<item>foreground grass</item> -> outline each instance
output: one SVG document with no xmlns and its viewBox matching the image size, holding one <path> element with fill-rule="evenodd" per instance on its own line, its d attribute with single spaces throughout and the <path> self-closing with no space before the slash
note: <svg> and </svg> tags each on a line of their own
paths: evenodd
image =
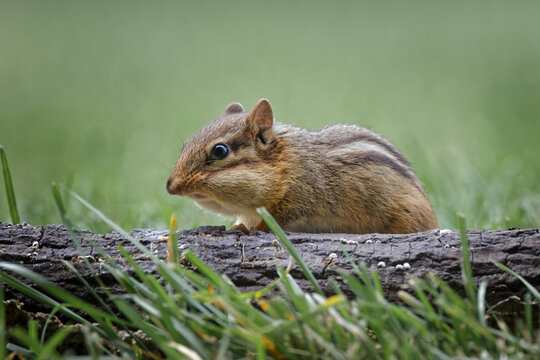
<svg viewBox="0 0 540 360">
<path fill-rule="evenodd" d="M 473 285 L 467 252 L 463 251 L 463 274 L 468 296 L 463 299 L 437 276 L 429 275 L 424 279 L 410 278 L 407 285 L 408 291 L 399 293 L 406 306 L 393 304 L 386 300 L 376 271 L 369 271 L 362 265 L 353 264 L 354 273 L 342 273 L 345 287 L 355 295 L 350 301 L 342 295 L 343 288 L 335 287 L 336 296 L 325 297 L 287 237 L 263 209 L 261 214 L 296 261 L 306 277 L 312 280 L 316 293 L 304 292 L 289 274 L 288 269 L 276 268 L 279 278 L 271 285 L 256 292 L 240 292 L 228 279 L 209 268 L 189 251 L 181 254 L 196 270 L 190 270 L 179 264 L 179 254 L 170 250 L 168 262 L 161 260 L 116 224 L 77 195 L 72 194 L 77 201 L 131 241 L 156 264 L 160 275 L 159 279 L 144 273 L 130 255 L 118 247 L 135 272 L 134 276 L 128 274 L 101 249 L 95 249 L 107 259 L 104 266 L 125 290 L 125 295 L 106 295 L 113 305 L 96 308 L 17 264 L 0 263 L 0 281 L 51 306 L 53 313 L 61 313 L 80 325 L 85 339 L 87 353 L 94 358 L 147 358 L 228 359 L 232 358 L 281 359 L 343 359 L 496 358 L 505 356 L 515 358 L 537 358 L 540 354 L 540 328 L 534 328 L 531 316 L 515 324 L 506 324 L 493 318 L 487 309 L 484 299 L 487 284 L 481 283 L 478 289 Z M 32 321 L 26 329 L 10 329 L 7 335 L 0 332 L 0 345 L 4 342 L 9 353 L 17 352 L 28 358 L 63 358 L 59 347 L 75 328 L 67 326 L 45 339 L 45 330 Z M 52 188 L 65 224 L 71 230 L 73 226 L 57 187 Z M 14 273 L 38 285 L 39 290 L 34 290 L 14 279 Z M 178 248 L 172 221 L 170 240 L 171 248 Z M 4 329 L 3 305 L 0 301 L 0 329 Z M 529 296 L 524 313 L 532 315 L 532 305 Z M 540 294 L 531 287 L 532 295 L 538 302 Z M 468 245 L 465 235 L 462 240 L 465 250 Z M 86 286 L 95 294 L 87 282 L 82 282 L 80 286 Z"/>
<path fill-rule="evenodd" d="M 318 0 L 260 2 L 240 0 L 229 2 L 163 1 L 158 5 L 139 0 L 31 2 L 3 0 L 0 13 L 1 32 L 0 85 L 0 142 L 9 153 L 21 217 L 35 225 L 60 222 L 53 200 L 45 195 L 52 181 L 68 184 L 125 228 L 166 228 L 171 213 L 177 214 L 181 228 L 224 223 L 221 218 L 201 211 L 189 201 L 168 195 L 164 185 L 185 140 L 221 113 L 228 103 L 239 100 L 247 109 L 263 96 L 271 100 L 278 121 L 314 129 L 339 122 L 366 126 L 386 137 L 402 151 L 420 175 L 442 228 L 457 228 L 456 212 L 464 213 L 471 228 L 540 227 L 540 170 L 538 137 L 540 133 L 540 20 L 540 2 L 489 0 L 448 2 L 421 0 L 383 2 L 343 0 L 334 3 Z M 87 213 L 75 203 L 66 205 L 78 225 L 98 233 L 111 231 L 107 225 Z M 0 221 L 10 218 L 7 202 L 0 194 Z"/>
</svg>

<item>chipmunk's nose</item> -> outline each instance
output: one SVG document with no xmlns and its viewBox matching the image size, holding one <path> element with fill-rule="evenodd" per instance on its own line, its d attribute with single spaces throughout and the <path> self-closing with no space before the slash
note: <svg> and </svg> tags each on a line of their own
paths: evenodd
<svg viewBox="0 0 540 360">
<path fill-rule="evenodd" d="M 173 195 L 182 195 L 182 190 L 180 184 L 176 183 L 174 183 L 173 178 L 174 177 L 169 177 L 166 185 L 167 192 Z"/>
</svg>

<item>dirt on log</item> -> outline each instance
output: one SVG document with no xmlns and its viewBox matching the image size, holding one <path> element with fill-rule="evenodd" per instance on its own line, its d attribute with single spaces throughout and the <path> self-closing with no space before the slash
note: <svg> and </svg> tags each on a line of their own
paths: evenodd
<svg viewBox="0 0 540 360">
<path fill-rule="evenodd" d="M 288 235 L 327 295 L 334 293 L 328 279 L 332 277 L 341 283 L 339 271 L 351 272 L 351 266 L 341 250 L 345 249 L 356 263 L 364 262 L 370 270 L 377 268 L 385 294 L 390 301 L 398 301 L 397 293 L 406 282 L 408 276 L 422 277 L 428 273 L 435 273 L 460 293 L 464 294 L 461 273 L 461 245 L 459 233 L 455 231 L 434 230 L 420 233 L 397 235 L 375 234 L 358 235 L 346 234 L 316 234 L 294 233 Z M 191 250 L 217 272 L 226 275 L 242 291 L 262 288 L 277 277 L 276 265 L 287 266 L 290 261 L 289 255 L 279 244 L 273 234 L 261 233 L 249 236 L 236 231 L 226 231 L 224 227 L 201 227 L 178 232 L 180 251 Z M 491 305 L 517 297 L 522 298 L 527 289 L 519 280 L 496 267 L 491 260 L 502 263 L 517 272 L 536 288 L 540 289 L 540 229 L 521 229 L 504 231 L 484 231 L 472 230 L 468 232 L 474 280 L 478 284 L 483 281 L 488 283 L 486 300 Z M 19 264 L 41 275 L 87 301 L 94 302 L 87 290 L 61 261 L 71 262 L 84 278 L 92 284 L 96 284 L 64 225 L 32 226 L 28 224 L 12 225 L 0 222 L 0 262 Z M 121 258 L 117 247 L 120 243 L 134 258 L 145 272 L 157 275 L 155 265 L 130 242 L 118 233 L 99 235 L 86 230 L 77 232 L 81 239 L 90 239 L 125 266 L 125 271 L 132 271 Z M 162 259 L 166 257 L 167 243 L 162 240 L 168 232 L 152 229 L 133 230 L 131 235 Z M 100 256 L 83 240 L 83 256 L 88 256 L 101 279 L 113 293 L 121 293 L 122 289 L 101 265 Z M 51 310 L 4 284 L 5 298 L 21 301 L 25 310 L 33 312 Z M 312 290 L 310 283 L 305 279 L 297 266 L 293 263 L 291 274 L 303 289 Z M 6 271 L 0 265 L 0 271 Z"/>
</svg>

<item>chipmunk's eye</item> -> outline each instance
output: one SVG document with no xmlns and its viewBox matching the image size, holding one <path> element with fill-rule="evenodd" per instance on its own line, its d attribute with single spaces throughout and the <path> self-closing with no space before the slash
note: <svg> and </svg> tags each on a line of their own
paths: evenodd
<svg viewBox="0 0 540 360">
<path fill-rule="evenodd" d="M 228 155 L 229 151 L 229 149 L 227 145 L 223 144 L 217 144 L 212 148 L 211 153 L 211 159 L 214 160 L 219 160 L 223 159 Z"/>
</svg>

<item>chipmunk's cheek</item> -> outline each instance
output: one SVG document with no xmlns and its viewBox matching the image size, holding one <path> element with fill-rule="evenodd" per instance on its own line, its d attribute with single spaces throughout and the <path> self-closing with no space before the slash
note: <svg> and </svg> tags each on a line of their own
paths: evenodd
<svg viewBox="0 0 540 360">
<path fill-rule="evenodd" d="M 242 175 L 244 176 L 232 178 L 229 177 L 221 179 L 218 187 L 219 191 L 216 191 L 215 195 L 218 200 L 235 208 L 255 208 L 262 205 L 261 200 L 262 193 L 260 188 L 247 174 Z"/>
</svg>

